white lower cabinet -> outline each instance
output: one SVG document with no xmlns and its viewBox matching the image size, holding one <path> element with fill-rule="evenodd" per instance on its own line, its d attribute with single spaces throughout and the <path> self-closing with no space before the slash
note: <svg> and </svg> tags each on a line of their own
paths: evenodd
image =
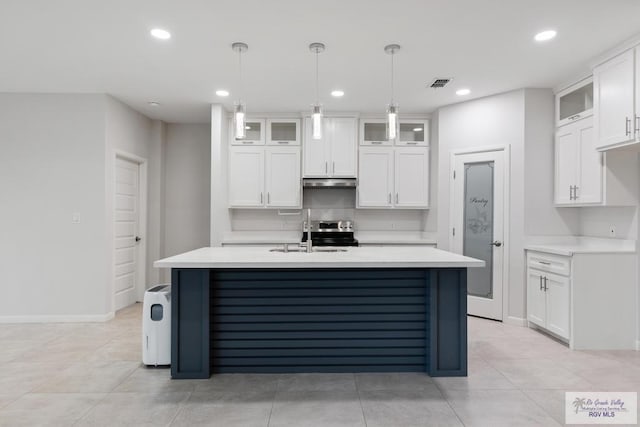
<svg viewBox="0 0 640 427">
<path fill-rule="evenodd" d="M 301 181 L 300 148 L 295 146 L 275 147 L 257 147 L 231 146 L 229 157 L 229 206 L 235 208 L 258 208 L 262 207 L 277 208 L 301 208 Z"/>
<path fill-rule="evenodd" d="M 429 207 L 429 148 L 425 147 L 374 147 L 360 146 L 359 153 L 359 163 L 357 207 L 368 208 L 414 208 L 423 209 Z"/>
<path fill-rule="evenodd" d="M 553 333 L 562 338 L 569 339 L 570 335 L 569 320 L 569 294 L 570 282 L 569 278 L 550 273 L 528 268 L 528 276 L 527 287 L 528 303 L 527 305 L 528 321 L 548 330 Z"/>
<path fill-rule="evenodd" d="M 527 263 L 527 320 L 530 325 L 535 325 L 568 342 L 572 349 L 631 349 L 635 347 L 635 278 L 636 264 L 635 253 L 575 253 L 569 257 L 544 252 L 528 250 L 526 255 Z"/>
</svg>

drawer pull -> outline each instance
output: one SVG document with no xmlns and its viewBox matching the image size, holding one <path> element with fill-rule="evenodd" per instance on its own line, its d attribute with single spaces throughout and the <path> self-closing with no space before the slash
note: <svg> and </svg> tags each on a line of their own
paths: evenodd
<svg viewBox="0 0 640 427">
<path fill-rule="evenodd" d="M 546 265 L 551 265 L 551 264 L 550 262 L 542 261 L 537 261 L 541 264 Z"/>
</svg>

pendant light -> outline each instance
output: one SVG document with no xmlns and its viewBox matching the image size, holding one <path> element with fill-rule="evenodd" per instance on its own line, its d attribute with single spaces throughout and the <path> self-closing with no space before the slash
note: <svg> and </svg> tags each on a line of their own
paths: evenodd
<svg viewBox="0 0 640 427">
<path fill-rule="evenodd" d="M 316 98 L 315 102 L 312 106 L 312 139 L 318 140 L 322 138 L 322 125 L 323 111 L 322 106 L 319 102 L 319 86 L 318 55 L 325 50 L 325 44 L 316 42 L 310 44 L 309 47 L 310 51 L 315 53 L 316 65 L 315 75 L 316 81 Z"/>
<path fill-rule="evenodd" d="M 242 100 L 242 54 L 248 50 L 248 44 L 240 42 L 236 42 L 231 45 L 234 52 L 238 53 L 239 75 L 239 81 L 238 100 L 234 104 L 234 129 L 235 139 L 244 139 L 246 136 L 246 107 Z"/>
<path fill-rule="evenodd" d="M 396 138 L 399 132 L 398 107 L 394 100 L 394 54 L 400 50 L 400 45 L 396 44 L 391 44 L 384 47 L 384 51 L 391 56 L 391 100 L 387 108 L 387 139 L 392 140 Z"/>
</svg>

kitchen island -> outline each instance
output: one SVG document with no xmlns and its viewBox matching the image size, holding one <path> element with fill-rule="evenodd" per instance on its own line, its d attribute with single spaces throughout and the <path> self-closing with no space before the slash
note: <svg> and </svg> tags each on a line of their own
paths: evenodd
<svg viewBox="0 0 640 427">
<path fill-rule="evenodd" d="M 466 268 L 484 266 L 482 261 L 428 247 L 354 247 L 340 252 L 319 248 L 314 252 L 274 252 L 265 247 L 218 247 L 199 249 L 154 262 L 155 267 L 172 269 L 172 340 L 171 373 L 173 378 L 207 378 L 213 373 L 264 372 L 378 372 L 423 371 L 432 376 L 466 376 L 467 369 Z"/>
</svg>

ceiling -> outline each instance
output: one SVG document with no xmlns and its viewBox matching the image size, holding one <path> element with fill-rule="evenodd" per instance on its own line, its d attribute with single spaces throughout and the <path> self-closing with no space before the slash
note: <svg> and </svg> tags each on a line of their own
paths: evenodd
<svg viewBox="0 0 640 427">
<path fill-rule="evenodd" d="M 314 99 L 314 55 L 308 51 L 308 44 L 317 41 L 325 43 L 328 49 L 319 56 L 321 101 L 327 111 L 383 112 L 390 97 L 390 59 L 382 49 L 388 43 L 398 43 L 403 47 L 395 57 L 396 97 L 401 112 L 424 113 L 461 100 L 454 91 L 463 86 L 473 90 L 467 100 L 522 87 L 553 87 L 585 71 L 594 57 L 639 32 L 640 3 L 636 0 L 385 0 L 217 0 L 2 0 L 0 10 L 0 92 L 109 93 L 150 117 L 172 122 L 209 122 L 209 104 L 221 102 L 230 109 L 238 86 L 238 61 L 230 43 L 241 40 L 250 46 L 243 58 L 244 94 L 248 112 L 287 112 L 308 110 Z M 558 38 L 543 44 L 532 41 L 535 33 L 548 27 L 558 30 Z M 438 91 L 425 87 L 434 77 L 453 77 L 453 83 Z M 150 37 L 149 30 L 158 26 L 172 32 L 172 39 L 163 42 Z M 337 87 L 346 93 L 342 99 L 332 98 L 328 93 Z M 225 99 L 215 96 L 216 89 L 229 89 L 231 96 Z M 156 107 L 149 106 L 149 100 L 161 103 Z"/>
</svg>

